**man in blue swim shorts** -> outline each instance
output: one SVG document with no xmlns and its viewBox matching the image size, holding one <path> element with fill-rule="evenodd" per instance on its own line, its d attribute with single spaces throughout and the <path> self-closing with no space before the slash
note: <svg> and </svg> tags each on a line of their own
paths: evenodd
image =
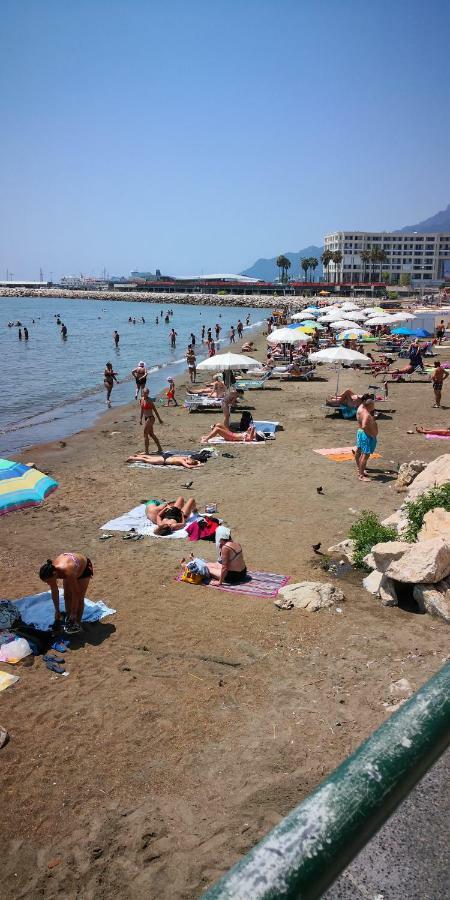
<svg viewBox="0 0 450 900">
<path fill-rule="evenodd" d="M 369 457 L 375 451 L 377 444 L 378 426 L 373 414 L 374 412 L 374 403 L 373 396 L 368 394 L 364 394 L 360 405 L 357 411 L 357 421 L 359 426 L 357 432 L 355 459 L 358 472 L 358 478 L 362 481 L 370 481 L 366 474 L 366 468 Z"/>
</svg>

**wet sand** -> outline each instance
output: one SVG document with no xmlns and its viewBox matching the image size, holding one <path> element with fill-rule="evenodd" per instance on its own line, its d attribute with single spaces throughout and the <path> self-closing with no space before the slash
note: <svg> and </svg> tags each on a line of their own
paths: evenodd
<svg viewBox="0 0 450 900">
<path fill-rule="evenodd" d="M 358 482 L 353 462 L 335 463 L 313 453 L 313 449 L 354 444 L 355 422 L 326 418 L 322 403 L 335 384 L 335 375 L 324 367 L 313 383 L 270 383 L 264 391 L 247 392 L 245 399 L 255 418 L 279 420 L 285 429 L 263 447 L 226 447 L 235 458 L 218 457 L 198 472 L 128 469 L 125 457 L 143 447 L 137 404 L 113 409 L 93 428 L 60 442 L 37 447 L 22 456 L 57 478 L 61 487 L 39 508 L 9 515 L 1 522 L 2 597 L 16 598 L 41 589 L 37 571 L 42 561 L 64 550 L 81 550 L 93 558 L 95 573 L 88 596 L 117 608 L 116 615 L 88 628 L 85 638 L 66 654 L 67 679 L 48 672 L 38 657 L 31 666 L 15 667 L 21 682 L 3 693 L 0 723 L 10 731 L 10 741 L 2 750 L 2 804 L 3 896 L 56 898 L 196 898 L 390 714 L 390 682 L 406 677 L 415 690 L 441 666 L 449 645 L 445 623 L 407 610 L 384 608 L 361 588 L 361 575 L 354 572 L 337 581 L 325 572 L 311 545 L 320 541 L 324 550 L 345 536 L 358 511 L 368 507 L 386 517 L 399 503 L 394 474 L 398 463 L 415 458 L 430 460 L 447 451 L 447 443 L 405 433 L 417 422 L 447 426 L 449 410 L 434 411 L 430 384 L 392 384 L 387 407 L 396 411 L 379 420 L 381 459 L 372 461 L 373 483 Z M 272 601 L 237 596 L 175 582 L 179 559 L 187 550 L 214 559 L 214 545 L 146 538 L 138 543 L 123 541 L 121 533 L 101 543 L 99 526 L 150 496 L 173 497 L 183 492 L 203 503 L 214 502 L 244 548 L 248 567 L 290 575 L 292 582 L 305 579 L 337 583 L 346 595 L 341 612 L 278 611 Z M 200 436 L 219 418 L 217 413 L 188 414 L 182 407 L 161 410 L 164 425 L 158 429 L 164 447 L 198 448 Z M 371 377 L 350 372 L 341 378 L 342 387 L 366 389 Z M 443 403 L 450 406 L 450 388 L 446 383 Z M 193 479 L 193 489 L 185 492 L 181 483 Z"/>
</svg>

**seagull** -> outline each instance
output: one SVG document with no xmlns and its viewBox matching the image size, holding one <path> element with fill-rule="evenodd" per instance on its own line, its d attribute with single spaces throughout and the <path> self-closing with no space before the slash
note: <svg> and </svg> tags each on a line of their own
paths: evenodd
<svg viewBox="0 0 450 900">
<path fill-rule="evenodd" d="M 182 487 L 189 489 L 193 484 L 193 482 L 192 480 L 182 484 Z"/>
<path fill-rule="evenodd" d="M 317 493 L 319 494 L 323 494 L 323 488 L 324 487 L 320 486 L 316 488 Z"/>
<path fill-rule="evenodd" d="M 321 542 L 317 542 L 319 543 L 312 545 L 312 548 L 315 553 L 319 553 L 321 545 Z"/>
</svg>

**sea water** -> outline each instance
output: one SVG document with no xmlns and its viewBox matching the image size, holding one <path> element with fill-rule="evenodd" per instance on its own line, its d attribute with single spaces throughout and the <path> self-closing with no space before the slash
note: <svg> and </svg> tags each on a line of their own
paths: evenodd
<svg viewBox="0 0 450 900">
<path fill-rule="evenodd" d="M 140 302 L 46 298 L 16 298 L 0 297 L 0 398 L 0 454 L 9 454 L 30 445 L 62 438 L 91 425 L 106 408 L 103 374 L 106 362 L 110 361 L 121 383 L 113 385 L 112 406 L 131 401 L 134 396 L 134 384 L 130 371 L 143 359 L 150 372 L 147 384 L 153 397 L 167 385 L 167 377 L 186 370 L 185 353 L 192 331 L 196 336 L 197 362 L 206 355 L 206 348 L 201 342 L 202 324 L 213 329 L 216 323 L 222 325 L 221 345 L 227 344 L 231 324 L 250 316 L 250 329 L 261 324 L 268 314 L 265 310 L 248 307 L 174 305 L 168 325 L 163 321 L 168 304 Z M 177 331 L 176 348 L 171 350 L 169 334 L 172 327 Z M 67 328 L 67 340 L 61 336 L 61 327 L 56 322 L 57 313 Z M 22 341 L 18 336 L 18 327 L 8 327 L 8 322 L 22 322 Z M 114 343 L 113 332 L 116 328 L 121 338 L 117 349 Z M 24 341 L 23 326 L 28 327 L 29 341 Z M 136 324 L 129 323 L 128 318 L 136 319 Z"/>
</svg>

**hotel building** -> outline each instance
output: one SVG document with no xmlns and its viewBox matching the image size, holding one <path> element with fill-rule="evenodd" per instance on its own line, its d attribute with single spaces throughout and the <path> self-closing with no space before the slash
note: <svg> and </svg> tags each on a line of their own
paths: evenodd
<svg viewBox="0 0 450 900">
<path fill-rule="evenodd" d="M 439 283 L 450 280 L 450 233 L 427 233 L 355 232 L 334 232 L 326 235 L 324 239 L 324 250 L 341 251 L 342 261 L 337 265 L 332 261 L 324 275 L 325 280 L 347 283 L 378 282 L 386 280 L 393 284 L 402 283 L 401 275 L 409 276 L 411 283 L 416 285 Z M 362 251 L 370 251 L 375 248 L 382 250 L 386 255 L 383 262 L 365 261 L 361 255 Z"/>
</svg>

